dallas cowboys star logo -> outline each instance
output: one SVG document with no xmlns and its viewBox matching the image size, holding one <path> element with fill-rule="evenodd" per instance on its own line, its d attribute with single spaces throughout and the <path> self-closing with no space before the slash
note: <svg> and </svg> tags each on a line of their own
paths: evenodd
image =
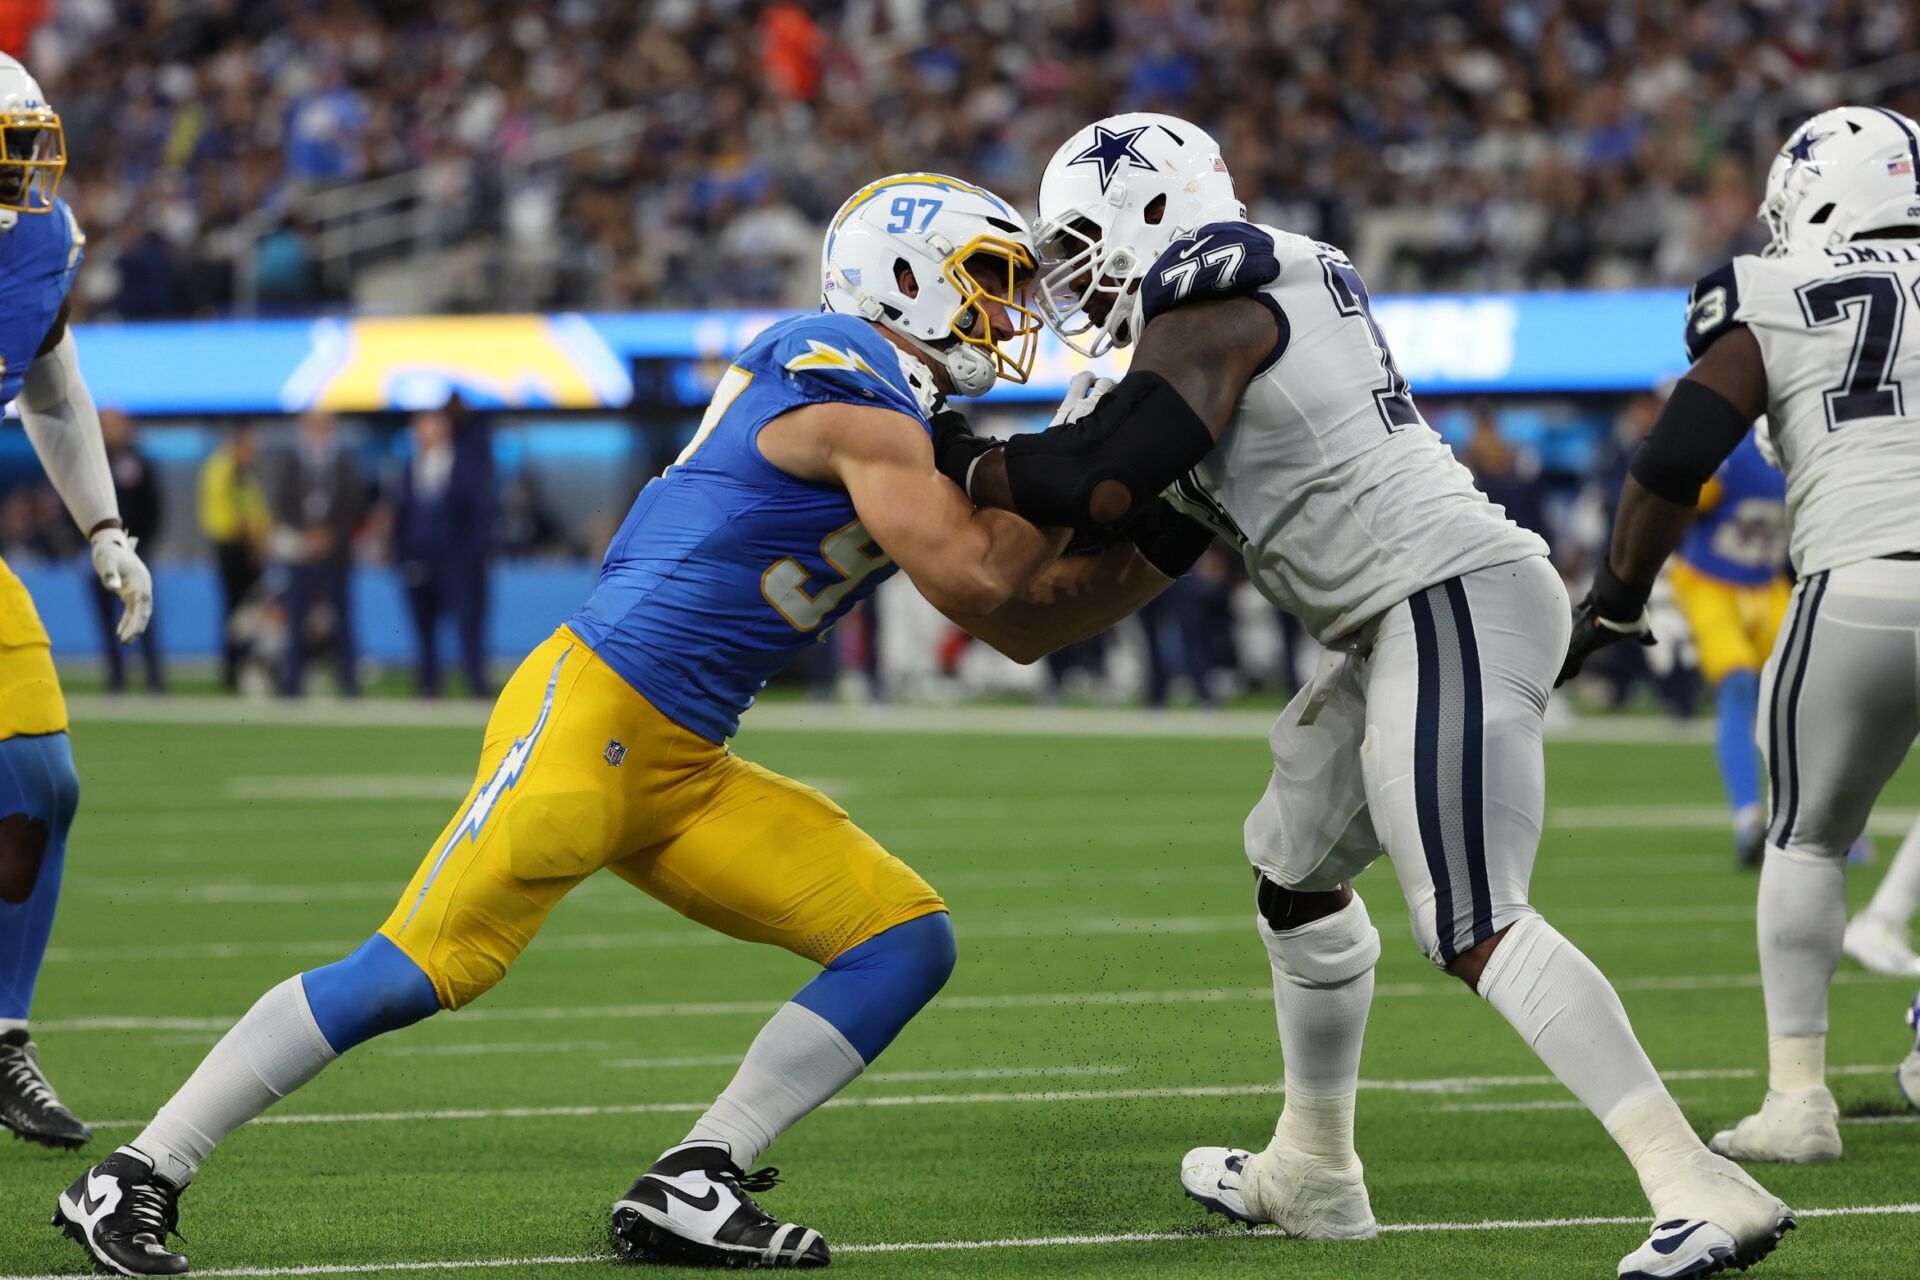
<svg viewBox="0 0 1920 1280">
<path fill-rule="evenodd" d="M 1069 166 L 1083 164 L 1094 164 L 1100 167 L 1100 185 L 1104 194 L 1118 170 L 1125 164 L 1140 169 L 1151 171 L 1155 166 L 1138 150 L 1137 139 L 1149 129 L 1144 126 L 1116 133 L 1100 125 L 1094 125 L 1096 137 L 1092 145 L 1068 162 Z"/>
<path fill-rule="evenodd" d="M 1832 134 L 1815 135 L 1809 132 L 1787 148 L 1787 155 L 1795 162 L 1807 162 L 1812 160 L 1811 149 Z"/>
</svg>

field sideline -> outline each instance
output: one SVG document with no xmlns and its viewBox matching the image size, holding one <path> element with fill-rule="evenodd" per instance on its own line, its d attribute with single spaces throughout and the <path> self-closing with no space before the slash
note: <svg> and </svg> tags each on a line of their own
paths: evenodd
<svg viewBox="0 0 1920 1280">
<path fill-rule="evenodd" d="M 1359 881 L 1386 944 L 1363 1070 L 1358 1137 L 1383 1235 L 1367 1244 L 1309 1245 L 1221 1227 L 1178 1193 L 1178 1156 L 1201 1141 L 1262 1146 L 1277 1114 L 1279 1059 L 1238 828 L 1265 779 L 1264 717 L 934 708 L 873 713 L 786 706 L 750 715 L 741 753 L 822 786 L 944 893 L 954 911 L 962 964 L 949 988 L 859 1083 L 769 1153 L 787 1181 L 764 1198 L 774 1212 L 820 1227 L 836 1246 L 836 1269 L 874 1276 L 1605 1276 L 1643 1234 L 1639 1189 L 1608 1140 L 1493 1013 L 1414 952 L 1390 871 Z M 182 1202 L 186 1249 L 203 1275 L 584 1276 L 603 1261 L 605 1207 L 713 1096 L 764 1015 L 807 977 L 803 961 L 711 936 L 607 876 L 573 894 L 507 981 L 475 1006 L 366 1046 L 222 1148 Z M 75 701 L 75 748 L 86 790 L 35 1024 L 48 1070 L 75 1108 L 102 1123 L 95 1154 L 130 1135 L 255 995 L 288 974 L 339 957 L 383 917 L 470 776 L 478 742 L 476 709 Z M 1571 724 L 1550 745 L 1549 827 L 1535 881 L 1537 903 L 1617 981 L 1641 1035 L 1694 1124 L 1707 1131 L 1744 1115 L 1764 1087 L 1764 1035 L 1753 951 L 1753 879 L 1733 871 L 1708 744 L 1659 720 Z M 1835 989 L 1831 1051 L 1849 1155 L 1839 1166 L 1756 1171 L 1803 1213 L 1800 1227 L 1755 1276 L 1912 1277 L 1920 1265 L 1920 1116 L 1900 1108 L 1890 1071 L 1910 1043 L 1899 1017 L 1914 990 L 1846 967 Z M 12 1143 L 0 1148 L 0 1280 L 80 1274 L 79 1254 L 44 1223 L 53 1198 L 87 1160 Z M 1874 827 L 1889 848 L 1920 805 L 1920 769 L 1897 777 Z M 1849 885 L 1857 904 L 1879 874 L 1867 867 Z"/>
</svg>

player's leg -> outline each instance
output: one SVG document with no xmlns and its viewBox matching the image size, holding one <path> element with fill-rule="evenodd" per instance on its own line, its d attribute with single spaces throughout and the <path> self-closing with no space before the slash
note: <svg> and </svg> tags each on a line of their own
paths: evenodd
<svg viewBox="0 0 1920 1280">
<path fill-rule="evenodd" d="M 1762 736 L 1771 780 L 1771 818 L 1758 898 L 1757 927 L 1769 1046 L 1769 1091 L 1760 1111 L 1712 1139 L 1714 1150 L 1741 1158 L 1800 1162 L 1837 1159 L 1842 1154 L 1836 1107 L 1824 1081 L 1828 990 L 1840 958 L 1846 923 L 1844 885 L 1846 851 L 1864 827 L 1874 802 L 1920 732 L 1920 694 L 1914 671 L 1914 632 L 1920 625 L 1920 564 L 1871 561 L 1808 577 L 1799 587 L 1792 621 L 1768 667 Z"/>
<path fill-rule="evenodd" d="M 1761 800 L 1760 767 L 1755 735 L 1759 690 L 1759 672 L 1768 648 L 1755 644 L 1754 630 L 1764 622 L 1748 616 L 1753 608 L 1742 589 L 1695 572 L 1677 563 L 1671 571 L 1675 595 L 1693 636 L 1702 678 L 1714 692 L 1716 707 L 1716 759 L 1730 806 L 1737 859 L 1744 865 L 1758 867 L 1765 829 Z"/>
<path fill-rule="evenodd" d="M 1909 830 L 1867 906 L 1847 926 L 1843 941 L 1843 953 L 1873 972 L 1891 976 L 1920 976 L 1920 955 L 1916 955 L 1911 944 L 1911 926 L 1916 910 L 1920 908 L 1920 820 Z"/>
<path fill-rule="evenodd" d="M 1241 1221 L 1279 1224 L 1292 1237 L 1324 1239 L 1368 1238 L 1377 1232 L 1353 1135 L 1360 1058 L 1380 944 L 1363 903 L 1346 881 L 1379 856 L 1380 848 L 1364 812 L 1366 798 L 1360 759 L 1365 726 L 1359 669 L 1336 653 L 1283 713 L 1270 736 L 1275 765 L 1268 789 L 1245 823 L 1246 850 L 1257 871 L 1256 926 L 1268 955 L 1285 1076 L 1285 1101 L 1270 1144 L 1258 1152 L 1208 1145 L 1190 1150 L 1182 1160 L 1182 1190 L 1205 1207 Z"/>
<path fill-rule="evenodd" d="M 1915 1040 L 1912 1050 L 1896 1071 L 1896 1081 L 1902 1095 L 1914 1110 L 1920 1111 L 1920 995 L 1916 997 L 1907 1014 L 1907 1025 L 1914 1030 Z"/>
<path fill-rule="evenodd" d="M 1598 1118 L 1634 1166 L 1660 1225 L 1646 1245 L 1623 1261 L 1623 1276 L 1681 1262 L 1706 1267 L 1729 1257 L 1746 1264 L 1769 1252 L 1792 1220 L 1786 1208 L 1731 1163 L 1703 1149 L 1638 1042 L 1620 999 L 1597 966 L 1528 904 L 1528 889 L 1544 813 L 1543 715 L 1567 640 L 1564 626 L 1542 622 L 1567 617 L 1564 590 L 1546 560 L 1534 559 L 1466 575 L 1416 596 L 1389 614 L 1381 626 L 1368 674 L 1368 786 L 1374 816 L 1407 897 L 1416 939 L 1432 962 L 1469 984 L 1512 1025 L 1554 1075 Z"/>
<path fill-rule="evenodd" d="M 387 922 L 361 947 L 341 961 L 289 978 L 264 994 L 221 1040 L 140 1134 L 74 1183 L 61 1198 L 54 1218 L 98 1263 L 131 1274 L 179 1274 L 187 1260 L 166 1248 L 180 1195 L 212 1149 L 232 1132 L 317 1076 L 331 1061 L 363 1041 L 469 1002 L 497 982 L 566 892 L 639 835 L 636 816 L 652 809 L 646 790 L 606 786 L 604 748 L 611 727 L 626 724 L 626 707 L 609 682 L 632 694 L 579 643 L 562 634 L 534 651 L 503 689 L 489 723 L 476 783 L 423 862 Z"/>
<path fill-rule="evenodd" d="M 91 1138 L 91 1129 L 63 1105 L 41 1069 L 28 1027 L 32 998 L 52 926 L 63 876 L 67 838 L 78 800 L 79 785 L 66 732 L 11 737 L 0 742 L 0 1127 L 28 1140 L 54 1147 L 79 1147 Z"/>
<path fill-rule="evenodd" d="M 944 903 L 925 881 L 850 821 L 843 810 L 815 790 L 713 748 L 715 754 L 674 798 L 699 806 L 679 835 L 612 866 L 618 874 L 692 919 L 737 938 L 780 946 L 824 966 L 757 1034 L 731 1083 L 680 1143 L 663 1154 L 614 1207 L 615 1236 L 641 1256 L 742 1265 L 823 1265 L 829 1250 L 817 1231 L 767 1216 L 747 1193 L 772 1185 L 743 1174 L 780 1135 L 855 1079 L 941 988 L 955 963 L 954 939 Z"/>
</svg>

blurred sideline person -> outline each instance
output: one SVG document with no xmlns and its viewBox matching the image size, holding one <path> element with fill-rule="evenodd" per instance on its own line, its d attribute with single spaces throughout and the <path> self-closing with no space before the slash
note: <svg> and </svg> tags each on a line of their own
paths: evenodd
<svg viewBox="0 0 1920 1280">
<path fill-rule="evenodd" d="M 1747 435 L 1703 488 L 1696 519 L 1686 528 L 1669 571 L 1675 599 L 1693 636 L 1701 675 L 1716 699 L 1716 758 L 1731 809 L 1736 858 L 1743 867 L 1759 867 L 1767 832 L 1762 813 L 1759 756 L 1755 738 L 1761 671 L 1783 621 L 1792 587 L 1787 575 L 1786 482 L 1766 459 L 1755 434 Z"/>
<path fill-rule="evenodd" d="M 182 1191 L 216 1143 L 360 1042 L 478 998 L 500 980 L 566 893 L 603 868 L 720 933 L 788 949 L 823 970 L 771 1017 L 720 1099 L 615 1203 L 611 1226 L 619 1249 L 652 1260 L 740 1266 L 825 1266 L 830 1250 L 818 1231 L 769 1217 L 751 1196 L 774 1185 L 771 1171 L 744 1173 L 784 1131 L 856 1079 L 943 985 L 955 962 L 954 937 L 941 896 L 816 790 L 745 761 L 724 746 L 762 686 L 899 567 L 934 604 L 956 615 L 992 614 L 1051 564 L 1066 538 L 1001 512 L 976 512 L 934 467 L 931 424 L 947 394 L 981 395 L 999 378 L 1026 379 L 1040 321 L 1021 304 L 1034 262 L 1021 216 L 988 191 L 937 174 L 886 177 L 852 195 L 832 222 L 822 250 L 824 309 L 770 326 L 734 359 L 689 445 L 663 475 L 648 481 L 606 553 L 598 585 L 580 610 L 525 660 L 498 697 L 472 790 L 377 933 L 344 960 L 283 981 L 252 1007 L 141 1133 L 61 1195 L 57 1215 L 97 1264 L 130 1274 L 181 1274 L 188 1259 L 166 1248 Z"/>
<path fill-rule="evenodd" d="M 241 665 L 253 644 L 241 623 L 241 611 L 263 574 L 272 525 L 272 515 L 258 473 L 258 446 L 255 428 L 242 424 L 208 457 L 199 474 L 197 486 L 198 511 L 201 530 L 213 548 L 222 591 L 222 683 L 229 691 L 238 690 Z"/>
<path fill-rule="evenodd" d="M 1216 534 L 1240 551 L 1253 583 L 1328 647 L 1312 684 L 1289 703 L 1268 738 L 1275 763 L 1268 791 L 1245 823 L 1261 938 L 1270 961 L 1285 1073 L 1285 1104 L 1266 1150 L 1198 1146 L 1181 1163 L 1182 1189 L 1209 1210 L 1313 1239 L 1367 1239 L 1378 1233 L 1353 1136 L 1360 1056 L 1381 944 L 1351 880 L 1384 855 L 1398 878 L 1420 950 L 1497 1010 L 1618 1143 L 1638 1174 L 1656 1225 L 1619 1266 L 1621 1276 L 1698 1274 L 1763 1258 L 1795 1223 L 1788 1207 L 1698 1140 L 1636 1038 L 1620 999 L 1600 970 L 1529 903 L 1529 882 L 1545 815 L 1544 712 L 1566 649 L 1568 599 L 1543 542 L 1488 501 L 1415 405 L 1352 262 L 1338 248 L 1247 219 L 1217 144 L 1192 122 L 1147 112 L 1101 119 L 1067 141 L 1046 165 L 1039 196 L 1040 302 L 1056 332 L 1089 355 L 1133 345 L 1125 379 L 1048 431 L 1001 442 L 949 434 L 938 457 L 978 504 L 1081 530 L 1112 528 L 1168 577 L 1188 570 Z M 1108 591 L 1063 608 L 1002 611 L 1007 643 L 1046 648 L 1122 603 Z"/>
<path fill-rule="evenodd" d="M 114 640 L 129 644 L 145 630 L 152 607 L 151 578 L 122 526 L 98 412 L 79 370 L 75 341 L 68 327 L 69 293 L 86 243 L 68 206 L 55 195 L 66 160 L 61 122 L 19 62 L 0 54 L 0 128 L 5 144 L 0 169 L 0 334 L 0 401 L 15 400 L 32 447 L 68 512 L 90 543 L 95 574 L 124 603 Z M 67 732 L 67 711 L 51 656 L 49 638 L 20 579 L 0 563 L 0 1126 L 29 1141 L 56 1147 L 79 1147 L 91 1138 L 89 1127 L 63 1105 L 42 1071 L 27 1027 L 32 1000 L 55 912 L 79 789 Z"/>
<path fill-rule="evenodd" d="M 108 408 L 99 414 L 117 501 L 130 544 L 151 543 L 160 533 L 162 518 L 161 493 L 151 465 L 138 448 L 132 420 L 123 410 Z M 126 685 L 125 659 L 117 635 L 118 596 L 103 585 L 96 574 L 88 574 L 87 585 L 101 627 L 107 672 L 107 690 L 112 693 L 124 692 Z M 152 618 L 137 640 L 144 670 L 146 689 L 151 693 L 163 693 L 165 684 L 156 621 Z"/>
<path fill-rule="evenodd" d="M 1644 604 L 1660 567 L 1682 538 L 1704 486 L 1764 412 L 1786 481 L 1791 556 L 1797 577 L 1787 620 L 1761 680 L 1761 741 L 1769 776 L 1770 813 L 1757 904 L 1757 931 L 1768 1036 L 1769 1084 L 1761 1109 L 1712 1139 L 1713 1149 L 1737 1159 L 1801 1163 L 1841 1158 L 1837 1105 L 1825 1082 L 1829 988 L 1844 946 L 1846 854 L 1920 730 L 1920 414 L 1920 333 L 1901 324 L 1909 296 L 1920 287 L 1920 126 L 1881 108 L 1841 107 L 1818 114 L 1794 131 L 1773 162 L 1760 212 L 1773 237 L 1765 256 L 1742 256 L 1701 278 L 1691 297 L 1685 337 L 1692 364 L 1633 460 L 1608 558 L 1578 613 L 1565 671 L 1571 675 L 1595 649 L 1626 639 L 1653 642 Z"/>
<path fill-rule="evenodd" d="M 439 623 L 449 614 L 455 621 L 468 695 L 481 698 L 489 692 L 485 669 L 485 627 L 496 502 L 491 442 L 484 425 L 467 421 L 457 426 L 453 410 L 441 409 L 416 413 L 411 422 L 412 454 L 401 471 L 393 514 L 393 558 L 403 582 L 416 632 L 418 652 L 416 688 L 420 696 L 436 697 L 440 694 Z"/>
<path fill-rule="evenodd" d="M 358 462 L 339 440 L 336 418 L 328 412 L 310 409 L 299 417 L 297 447 L 283 465 L 275 496 L 277 535 L 288 574 L 284 596 L 287 631 L 287 650 L 281 675 L 280 694 L 297 697 L 303 689 L 304 670 L 313 636 L 315 606 L 326 606 L 331 622 L 331 644 L 342 695 L 358 695 L 357 653 L 351 605 L 354 539 L 367 512 L 368 494 Z"/>
</svg>

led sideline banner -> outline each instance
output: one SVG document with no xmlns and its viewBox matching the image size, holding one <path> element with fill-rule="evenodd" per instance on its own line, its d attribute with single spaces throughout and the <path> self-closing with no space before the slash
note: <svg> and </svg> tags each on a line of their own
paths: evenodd
<svg viewBox="0 0 1920 1280">
<path fill-rule="evenodd" d="M 343 412 L 402 410 L 442 403 L 452 389 L 476 405 L 508 409 L 615 410 L 629 407 L 634 397 L 632 361 L 643 358 L 723 361 L 784 312 L 653 312 L 246 320 L 77 325 L 84 370 L 97 400 L 142 415 L 273 414 L 319 406 Z M 1685 296 L 1679 289 L 1644 291 L 1383 296 L 1374 300 L 1374 313 L 1416 395 L 1548 392 L 1613 392 L 1645 389 L 1685 371 L 1681 334 Z M 1000 386 L 992 397 L 1009 401 L 1054 399 L 1086 361 L 1047 334 L 1032 381 L 1022 387 Z"/>
</svg>

